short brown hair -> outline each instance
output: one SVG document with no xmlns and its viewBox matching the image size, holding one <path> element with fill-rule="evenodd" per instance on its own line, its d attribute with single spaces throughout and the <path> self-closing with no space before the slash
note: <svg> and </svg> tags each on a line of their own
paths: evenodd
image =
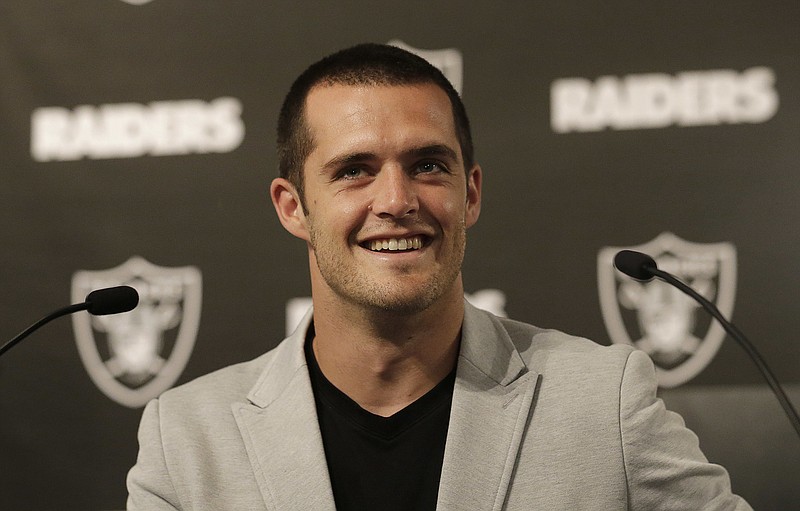
<svg viewBox="0 0 800 511">
<path fill-rule="evenodd" d="M 470 169 L 474 162 L 472 141 L 469 123 L 465 108 L 457 92 L 441 71 L 419 56 L 394 46 L 366 43 L 342 50 L 326 57 L 307 68 L 294 82 L 283 103 L 278 120 L 277 143 L 280 176 L 287 179 L 294 185 L 303 201 L 303 166 L 314 145 L 312 135 L 305 119 L 305 101 L 312 88 L 317 85 L 407 85 L 432 83 L 442 88 L 450 99 L 456 132 L 466 169 Z"/>
</svg>

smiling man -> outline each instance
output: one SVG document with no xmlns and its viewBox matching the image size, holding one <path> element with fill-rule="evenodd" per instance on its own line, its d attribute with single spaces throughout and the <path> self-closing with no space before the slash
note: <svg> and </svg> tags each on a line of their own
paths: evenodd
<svg viewBox="0 0 800 511">
<path fill-rule="evenodd" d="M 460 269 L 464 254 L 466 228 L 475 223 L 479 215 L 481 170 L 477 165 L 465 169 L 448 95 L 434 83 L 397 85 L 359 86 L 336 84 L 312 87 L 302 116 L 314 143 L 302 169 L 303 188 L 282 177 L 273 181 L 271 193 L 279 218 L 288 231 L 307 242 L 314 306 L 315 336 L 311 345 L 323 374 L 338 388 L 367 410 L 387 417 L 415 401 L 439 382 L 454 368 L 464 308 Z"/>
<path fill-rule="evenodd" d="M 469 123 L 461 100 L 442 74 L 423 59 L 394 47 L 361 45 L 333 54 L 308 68 L 291 87 L 279 118 L 278 141 L 281 176 L 273 181 L 269 192 L 282 225 L 307 246 L 314 306 L 293 335 L 258 359 L 221 370 L 164 394 L 146 407 L 140 427 L 140 455 L 128 478 L 129 509 L 414 510 L 644 509 L 750 509 L 731 489 L 726 471 L 704 459 L 695 436 L 656 397 L 653 367 L 646 355 L 622 346 L 609 347 L 491 315 L 465 303 L 461 272 L 467 230 L 478 220 L 481 204 L 482 169 L 474 162 Z"/>
</svg>

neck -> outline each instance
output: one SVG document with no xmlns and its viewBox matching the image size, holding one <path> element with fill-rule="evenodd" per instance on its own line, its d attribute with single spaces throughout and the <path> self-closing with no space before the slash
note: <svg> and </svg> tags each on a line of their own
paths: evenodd
<svg viewBox="0 0 800 511">
<path fill-rule="evenodd" d="M 334 385 L 365 409 L 378 415 L 389 416 L 406 407 L 435 386 L 455 367 L 458 354 L 461 324 L 463 320 L 463 294 L 459 281 L 450 297 L 441 299 L 435 304 L 422 312 L 406 314 L 370 310 L 366 312 L 360 307 L 343 307 L 339 302 L 335 308 L 327 307 L 323 300 L 315 300 L 314 319 L 316 334 L 313 344 L 314 354 L 323 373 Z"/>
</svg>

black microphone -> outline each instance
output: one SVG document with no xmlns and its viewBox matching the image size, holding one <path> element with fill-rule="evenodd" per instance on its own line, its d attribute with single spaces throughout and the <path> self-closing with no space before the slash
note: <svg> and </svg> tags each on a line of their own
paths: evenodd
<svg viewBox="0 0 800 511">
<path fill-rule="evenodd" d="M 724 317 L 716 306 L 689 286 L 671 274 L 659 269 L 654 259 L 650 256 L 639 252 L 624 249 L 616 254 L 614 260 L 614 266 L 620 271 L 628 276 L 640 281 L 648 281 L 656 277 L 674 286 L 694 299 L 709 313 L 716 319 L 730 336 L 745 350 L 762 374 L 784 410 L 796 432 L 800 437 L 800 418 L 777 380 L 758 351 L 742 332 Z"/>
<path fill-rule="evenodd" d="M 628 250 L 624 250 L 617 253 L 614 259 L 614 266 L 623 273 L 639 281 L 649 281 L 653 279 L 655 275 L 650 270 L 658 268 L 654 259 L 648 255 L 639 252 Z"/>
<path fill-rule="evenodd" d="M 116 287 L 106 288 L 93 291 L 87 295 L 85 302 L 87 311 L 93 315 L 106 315 L 127 312 L 133 310 L 138 304 L 139 296 L 136 290 L 129 286 L 118 286 Z"/>
<path fill-rule="evenodd" d="M 5 344 L 0 349 L 0 356 L 40 327 L 56 318 L 79 311 L 85 310 L 94 315 L 106 315 L 127 312 L 133 310 L 138 304 L 139 296 L 136 290 L 129 286 L 119 286 L 91 291 L 83 303 L 75 304 L 59 309 L 38 321 L 23 331 Z"/>
</svg>

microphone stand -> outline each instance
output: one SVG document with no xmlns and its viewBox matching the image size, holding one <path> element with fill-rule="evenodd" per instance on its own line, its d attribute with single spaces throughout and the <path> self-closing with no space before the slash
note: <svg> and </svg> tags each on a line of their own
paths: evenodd
<svg viewBox="0 0 800 511">
<path fill-rule="evenodd" d="M 116 314 L 129 311 L 135 308 L 139 301 L 139 295 L 133 287 L 123 285 L 114 287 L 95 290 L 88 294 L 84 302 L 67 306 L 57 310 L 38 321 L 12 339 L 0 348 L 0 356 L 40 327 L 56 318 L 79 311 L 86 310 L 93 315 L 101 315 Z"/>
<path fill-rule="evenodd" d="M 676 287 L 700 303 L 721 325 L 725 330 L 745 351 L 750 357 L 764 377 L 780 403 L 796 432 L 800 437 L 800 418 L 778 381 L 754 346 L 741 331 L 725 318 L 716 306 L 689 286 L 674 276 L 651 265 L 643 265 L 646 271 Z"/>
<path fill-rule="evenodd" d="M 42 326 L 59 317 L 73 313 L 78 311 L 85 310 L 89 307 L 89 303 L 85 302 L 83 303 L 70 305 L 62 308 L 52 313 L 41 319 L 20 333 L 1 347 L 0 348 L 0 357 L 18 343 L 27 337 L 33 332 Z"/>
</svg>

